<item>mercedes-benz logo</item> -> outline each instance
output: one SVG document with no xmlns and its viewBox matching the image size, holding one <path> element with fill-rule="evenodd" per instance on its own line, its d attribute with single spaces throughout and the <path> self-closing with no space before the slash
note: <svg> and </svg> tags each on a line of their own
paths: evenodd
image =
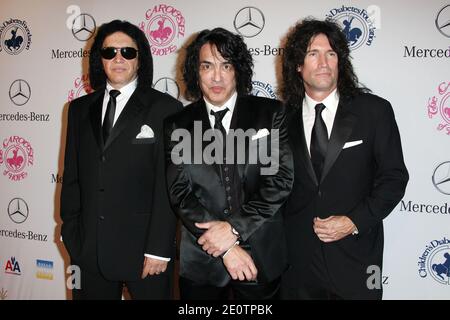
<svg viewBox="0 0 450 320">
<path fill-rule="evenodd" d="M 446 161 L 438 165 L 435 169 L 433 173 L 432 180 L 433 184 L 437 190 L 444 194 L 449 195 L 450 195 L 450 161 Z"/>
<path fill-rule="evenodd" d="M 449 38 L 450 38 L 450 4 L 445 6 L 438 12 L 438 13 L 435 20 L 435 24 L 440 33 Z"/>
<path fill-rule="evenodd" d="M 21 79 L 17 79 L 10 85 L 9 92 L 9 97 L 12 102 L 17 106 L 21 106 L 27 103 L 29 100 L 31 96 L 31 90 L 30 86 L 25 80 Z"/>
<path fill-rule="evenodd" d="M 72 27 L 72 33 L 75 38 L 80 41 L 86 41 L 88 40 L 94 35 L 96 27 L 96 24 L 95 19 L 89 14 L 83 13 L 79 15 L 73 20 Z"/>
<path fill-rule="evenodd" d="M 23 223 L 28 217 L 29 213 L 29 209 L 27 204 L 23 199 L 19 198 L 14 198 L 9 202 L 8 209 L 8 215 L 10 219 L 14 222 L 18 224 Z"/>
<path fill-rule="evenodd" d="M 265 19 L 263 14 L 261 10 L 255 7 L 245 7 L 239 10 L 234 19 L 234 26 L 237 32 L 243 36 L 249 38 L 253 37 L 259 34 L 263 29 L 265 25 Z"/>
<path fill-rule="evenodd" d="M 180 93 L 179 87 L 175 80 L 174 80 L 170 78 L 165 77 L 158 79 L 155 83 L 153 87 L 154 88 L 159 91 L 170 95 L 176 99 L 180 98 L 179 97 L 179 91 Z"/>
</svg>

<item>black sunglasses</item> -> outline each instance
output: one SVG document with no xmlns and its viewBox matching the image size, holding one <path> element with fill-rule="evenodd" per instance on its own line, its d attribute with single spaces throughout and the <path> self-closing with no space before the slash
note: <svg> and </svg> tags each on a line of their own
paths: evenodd
<svg viewBox="0 0 450 320">
<path fill-rule="evenodd" d="M 119 50 L 123 58 L 130 60 L 136 58 L 138 50 L 132 47 L 124 47 L 120 48 L 110 47 L 105 47 L 100 50 L 101 57 L 105 59 L 110 60 L 114 58 Z"/>
</svg>

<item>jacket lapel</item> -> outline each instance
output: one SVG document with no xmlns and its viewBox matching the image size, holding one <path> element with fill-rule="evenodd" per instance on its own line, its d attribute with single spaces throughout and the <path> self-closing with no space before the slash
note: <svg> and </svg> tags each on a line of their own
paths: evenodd
<svg viewBox="0 0 450 320">
<path fill-rule="evenodd" d="M 113 127 L 109 137 L 104 146 L 105 151 L 111 144 L 121 133 L 127 126 L 131 120 L 137 116 L 141 112 L 145 105 L 143 101 L 146 101 L 142 98 L 142 94 L 141 89 L 137 88 L 131 96 L 121 113 L 114 126 Z"/>
<path fill-rule="evenodd" d="M 255 123 L 255 118 L 255 114 L 252 114 L 251 109 L 244 99 L 238 97 L 233 114 L 230 126 L 230 129 L 242 129 L 244 132 L 252 127 L 259 128 L 258 123 Z M 246 138 L 244 148 L 245 152 L 244 154 L 246 158 L 244 163 L 237 163 L 237 151 L 239 150 L 239 146 L 235 146 L 235 161 L 239 176 L 241 180 L 243 179 L 245 172 L 248 167 L 247 165 L 249 160 L 249 142 Z"/>
<path fill-rule="evenodd" d="M 292 116 L 290 120 L 289 127 L 289 135 L 291 143 L 293 146 L 293 153 L 299 153 L 299 157 L 295 157 L 301 159 L 302 164 L 304 165 L 308 174 L 313 182 L 318 186 L 318 181 L 313 168 L 309 151 L 307 147 L 304 131 L 303 116 L 301 107 L 297 107 Z"/>
<path fill-rule="evenodd" d="M 194 160 L 199 157 L 201 158 L 203 163 L 204 159 L 203 158 L 205 148 L 213 141 L 207 141 L 203 138 L 206 131 L 212 129 L 210 123 L 209 117 L 207 111 L 206 105 L 203 98 L 196 103 L 195 108 L 198 109 L 194 112 L 193 129 L 196 122 L 200 121 L 202 126 L 201 136 L 202 144 L 202 150 L 201 148 L 202 153 L 199 155 L 192 154 Z M 214 170 L 219 177 L 221 176 L 221 172 L 220 167 L 217 163 L 213 163 L 212 166 Z M 194 136 L 196 132 L 192 129 L 194 140 L 199 138 Z M 193 152 L 197 152 L 194 149 Z"/>
<path fill-rule="evenodd" d="M 353 129 L 357 116 L 352 112 L 351 108 L 351 104 L 347 101 L 340 101 L 338 107 L 335 118 L 328 146 L 327 153 L 325 158 L 321 181 L 322 182 L 328 173 L 342 150 L 345 143 L 348 139 Z"/>
<path fill-rule="evenodd" d="M 103 104 L 104 88 L 103 90 L 99 90 L 94 93 L 93 99 L 92 103 L 89 108 L 90 110 L 90 115 L 91 125 L 95 139 L 100 150 L 103 148 L 102 123 L 102 108 Z"/>
</svg>

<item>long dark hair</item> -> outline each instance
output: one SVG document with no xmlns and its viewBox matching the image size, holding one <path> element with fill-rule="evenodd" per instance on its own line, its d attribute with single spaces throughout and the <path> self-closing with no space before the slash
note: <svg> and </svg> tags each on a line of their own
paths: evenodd
<svg viewBox="0 0 450 320">
<path fill-rule="evenodd" d="M 224 59 L 232 64 L 235 70 L 236 84 L 236 88 L 238 95 L 246 95 L 250 93 L 252 89 L 253 61 L 251 56 L 243 39 L 240 35 L 234 34 L 222 28 L 216 28 L 212 30 L 202 30 L 193 41 L 186 49 L 186 57 L 183 69 L 183 78 L 186 85 L 186 98 L 192 101 L 198 100 L 203 96 L 199 84 L 199 53 L 202 46 L 207 43 L 215 45 L 218 51 Z"/>
<path fill-rule="evenodd" d="M 283 95 L 285 102 L 289 105 L 300 105 L 305 95 L 305 90 L 303 80 L 298 71 L 298 66 L 303 65 L 307 50 L 313 38 L 319 34 L 323 34 L 327 37 L 331 47 L 338 54 L 338 76 L 337 87 L 340 97 L 349 98 L 359 94 L 370 90 L 359 84 L 358 79 L 353 69 L 347 38 L 338 25 L 333 21 L 328 20 L 324 21 L 308 18 L 296 24 L 288 34 L 283 57 Z"/>
<path fill-rule="evenodd" d="M 99 27 L 90 51 L 89 64 L 89 78 L 91 87 L 96 90 L 105 86 L 107 78 L 103 68 L 100 54 L 100 50 L 106 37 L 116 32 L 123 32 L 133 39 L 138 48 L 138 60 L 139 64 L 137 74 L 138 72 L 138 88 L 151 87 L 153 79 L 153 61 L 148 41 L 144 33 L 136 26 L 126 21 L 114 20 Z"/>
</svg>

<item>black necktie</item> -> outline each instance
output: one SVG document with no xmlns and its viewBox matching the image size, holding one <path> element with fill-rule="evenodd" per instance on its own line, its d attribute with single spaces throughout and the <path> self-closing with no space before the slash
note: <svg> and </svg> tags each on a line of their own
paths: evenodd
<svg viewBox="0 0 450 320">
<path fill-rule="evenodd" d="M 114 123 L 114 119 L 116 106 L 116 98 L 119 94 L 120 96 L 120 91 L 116 90 L 110 90 L 109 92 L 110 98 L 108 102 L 104 120 L 103 123 L 103 141 L 106 142 L 109 136 Z"/>
<path fill-rule="evenodd" d="M 216 129 L 220 131 L 224 140 L 222 141 L 225 141 L 227 133 L 226 132 L 225 128 L 223 127 L 222 120 L 225 115 L 229 110 L 228 108 L 225 109 L 220 111 L 214 112 L 212 109 L 209 113 L 215 117 L 215 120 L 214 129 Z"/>
<path fill-rule="evenodd" d="M 327 129 L 321 114 L 325 107 L 325 104 L 320 103 L 315 106 L 315 120 L 314 125 L 312 129 L 310 151 L 312 164 L 316 174 L 317 179 L 320 180 L 321 178 L 322 171 L 328 143 L 328 136 Z"/>
</svg>

